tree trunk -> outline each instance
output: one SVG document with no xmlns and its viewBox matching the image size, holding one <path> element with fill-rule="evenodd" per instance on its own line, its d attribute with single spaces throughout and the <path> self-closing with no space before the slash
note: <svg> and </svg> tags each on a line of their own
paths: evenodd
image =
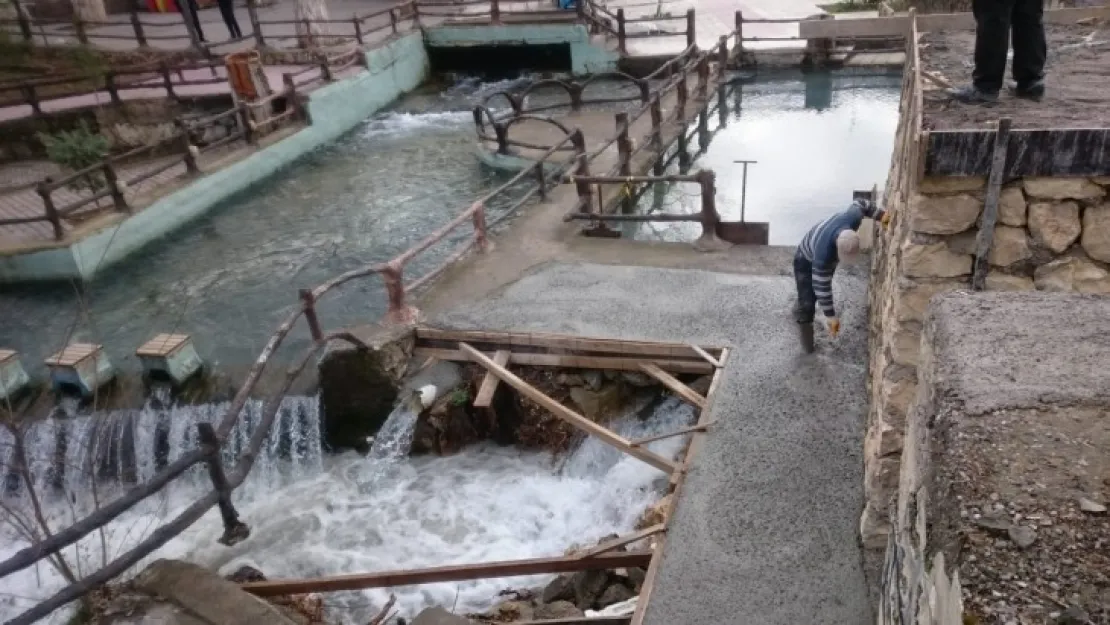
<svg viewBox="0 0 1110 625">
<path fill-rule="evenodd" d="M 104 0 L 71 0 L 75 14 L 85 21 L 102 21 L 106 20 L 107 16 Z"/>
<path fill-rule="evenodd" d="M 321 40 L 327 33 L 327 25 L 316 21 L 329 19 L 326 0 L 296 0 L 295 10 L 296 28 L 297 37 L 299 46 L 303 48 L 311 48 L 321 45 Z"/>
</svg>

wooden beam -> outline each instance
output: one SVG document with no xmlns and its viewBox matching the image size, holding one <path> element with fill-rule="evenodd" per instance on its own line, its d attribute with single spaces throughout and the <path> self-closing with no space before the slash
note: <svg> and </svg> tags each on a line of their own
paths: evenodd
<svg viewBox="0 0 1110 625">
<path fill-rule="evenodd" d="M 555 401 L 482 353 L 466 343 L 459 343 L 460 349 L 503 381 L 557 416 L 608 444 L 668 474 L 672 473 L 677 468 L 675 463 L 647 450 L 635 447 L 626 439 Z"/>
<path fill-rule="evenodd" d="M 331 592 L 492 578 L 554 573 L 575 572 L 585 570 L 603 570 L 630 567 L 643 567 L 649 563 L 652 553 L 648 551 L 607 553 L 593 558 L 580 558 L 573 556 L 565 556 L 480 563 L 343 575 L 304 579 L 271 580 L 245 583 L 241 585 L 242 589 L 255 595 L 263 597 L 320 592 Z"/>
<path fill-rule="evenodd" d="M 1001 191 L 1004 179 L 1010 130 L 1012 125 L 1012 118 L 1001 118 L 997 124 L 993 157 L 990 173 L 988 177 L 983 211 L 976 240 L 972 271 L 971 286 L 974 291 L 985 290 L 985 282 L 989 268 L 988 259 L 998 215 Z"/>
<path fill-rule="evenodd" d="M 846 38 L 858 37 L 905 36 L 909 28 L 909 18 L 903 15 L 889 17 L 806 20 L 799 21 L 799 37 L 805 39 Z M 975 30 L 974 14 L 968 12 L 917 15 L 919 31 L 926 32 L 949 30 Z M 1068 8 L 1043 11 L 1044 23 L 1074 24 L 1083 19 L 1097 18 L 1110 16 L 1110 8 L 1103 6 L 1098 7 Z"/>
<path fill-rule="evenodd" d="M 525 353 L 513 351 L 510 358 L 512 363 L 520 365 L 634 371 L 641 371 L 639 366 L 644 357 L 616 357 L 556 354 Z M 714 367 L 701 359 L 696 360 L 650 359 L 663 370 L 678 373 L 709 374 L 714 372 Z M 468 362 L 472 360 L 467 354 L 457 349 L 418 347 L 413 350 L 416 357 L 434 356 L 442 360 Z"/>
<path fill-rule="evenodd" d="M 624 615 L 622 616 L 578 617 L 567 618 L 518 621 L 514 621 L 512 625 L 628 625 L 631 619 L 631 615 Z"/>
<path fill-rule="evenodd" d="M 692 343 L 690 347 L 704 359 L 716 368 L 720 368 L 721 365 L 719 360 L 718 360 L 706 351 L 701 347 Z"/>
<path fill-rule="evenodd" d="M 716 422 L 715 421 L 702 424 L 697 424 L 686 427 L 670 432 L 634 440 L 630 443 L 634 446 L 642 446 L 649 443 L 690 433 L 706 431 L 709 426 Z"/>
<path fill-rule="evenodd" d="M 446 330 L 420 326 L 416 329 L 417 340 L 464 342 L 473 344 L 490 343 L 508 346 L 510 351 L 517 352 L 513 347 L 540 347 L 590 352 L 601 352 L 622 355 L 658 356 L 670 358 L 699 358 L 700 356 L 691 346 L 677 343 L 657 342 L 581 337 L 546 333 L 502 332 Z M 711 351 L 720 349 L 711 347 Z"/>
<path fill-rule="evenodd" d="M 645 362 L 640 364 L 640 369 L 666 386 L 687 401 L 693 404 L 699 408 L 704 408 L 706 404 L 705 398 L 691 389 L 687 386 L 652 363 Z"/>
<path fill-rule="evenodd" d="M 658 533 L 665 532 L 665 525 L 661 523 L 600 544 L 578 555 L 581 558 L 588 558 L 597 556 L 651 536 Z"/>
<path fill-rule="evenodd" d="M 498 384 L 500 380 L 491 372 L 487 371 L 473 403 L 474 407 L 489 407 L 491 403 Z M 510 362 L 510 352 L 506 350 L 498 350 L 494 356 L 493 361 L 499 365 L 504 367 Z"/>
</svg>

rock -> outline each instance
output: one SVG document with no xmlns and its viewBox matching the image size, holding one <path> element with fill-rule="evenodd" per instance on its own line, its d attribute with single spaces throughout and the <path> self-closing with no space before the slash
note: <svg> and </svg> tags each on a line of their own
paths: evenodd
<svg viewBox="0 0 1110 625">
<path fill-rule="evenodd" d="M 422 611 L 411 621 L 410 625 L 471 625 L 471 621 L 464 617 L 452 614 L 442 607 L 436 606 L 425 609 Z"/>
<path fill-rule="evenodd" d="M 1105 294 L 1110 293 L 1110 273 L 1086 259 L 1070 257 L 1055 260 L 1037 268 L 1034 273 L 1034 281 L 1037 289 L 1042 291 L 1063 292 L 1073 291 L 1092 294 Z"/>
<path fill-rule="evenodd" d="M 1083 249 L 1091 258 L 1105 262 L 1110 262 L 1110 202 L 1087 208 L 1083 216 L 1083 232 L 1081 242 Z"/>
<path fill-rule="evenodd" d="M 664 523 L 666 519 L 666 512 L 670 505 L 673 494 L 667 494 L 654 504 L 646 508 L 637 521 L 636 526 L 637 530 L 647 528 L 659 524 Z"/>
<path fill-rule="evenodd" d="M 1105 196 L 1105 192 L 1101 187 L 1084 178 L 1042 177 L 1028 177 L 1023 179 L 1022 184 L 1026 195 L 1033 198 L 1055 200 L 1074 199 L 1072 200 L 1095 199 Z"/>
<path fill-rule="evenodd" d="M 937 177 L 925 177 L 919 182 L 918 191 L 925 194 L 935 194 L 969 192 L 981 191 L 985 189 L 987 178 L 979 176 L 939 176 Z"/>
<path fill-rule="evenodd" d="M 1057 254 L 1064 252 L 1073 243 L 1077 240 L 1082 231 L 1079 208 L 1078 204 L 1072 200 L 1056 203 L 1034 203 L 1029 206 L 1028 221 L 1028 227 L 1035 241 Z"/>
<path fill-rule="evenodd" d="M 574 600 L 575 594 L 573 583 L 573 576 L 565 574 L 558 576 L 549 583 L 544 589 L 541 596 L 543 604 L 549 604 L 564 600 L 569 601 Z"/>
<path fill-rule="evenodd" d="M 907 241 L 903 246 L 902 251 L 903 269 L 906 276 L 911 277 L 956 277 L 970 274 L 972 262 L 972 256 L 965 254 L 958 254 L 950 251 L 944 243 L 918 244 Z"/>
<path fill-rule="evenodd" d="M 536 607 L 534 613 L 534 618 L 538 620 L 551 619 L 567 619 L 583 617 L 584 612 L 569 601 L 560 600 L 549 603 L 542 604 Z"/>
<path fill-rule="evenodd" d="M 956 234 L 969 229 L 975 224 L 982 208 L 982 201 L 968 194 L 949 196 L 942 196 L 918 194 L 913 199 L 911 209 L 911 229 L 916 232 L 929 234 L 946 235 Z"/>
<path fill-rule="evenodd" d="M 601 595 L 597 601 L 597 607 L 602 608 L 631 599 L 635 594 L 628 588 L 622 584 L 618 583 L 609 586 Z"/>
<path fill-rule="evenodd" d="M 598 391 L 601 389 L 605 379 L 601 371 L 591 370 L 589 371 L 585 371 L 581 374 L 587 388 L 594 391 Z"/>
<path fill-rule="evenodd" d="M 1027 203 L 1020 187 L 1011 187 L 1003 189 L 1000 196 L 998 218 L 1000 224 L 1017 227 L 1023 226 L 1027 223 L 1026 216 Z"/>
<path fill-rule="evenodd" d="M 712 382 L 712 375 L 703 375 L 687 385 L 690 389 L 704 397 L 707 395 Z"/>
<path fill-rule="evenodd" d="M 967 285 L 963 283 L 941 282 L 922 282 L 900 278 L 898 282 L 898 295 L 894 302 L 894 314 L 895 320 L 900 322 L 913 321 L 919 322 L 923 321 L 928 304 L 932 297 L 939 293 L 960 288 Z"/>
<path fill-rule="evenodd" d="M 646 571 L 641 568 L 629 568 L 624 570 L 626 571 L 626 578 L 629 586 L 637 593 L 641 591 L 646 578 Z"/>
<path fill-rule="evenodd" d="M 1034 290 L 1035 286 L 1033 280 L 1027 277 L 1010 275 L 997 272 L 989 272 L 986 278 L 985 285 L 987 290 L 1000 291 L 1027 291 Z"/>
<path fill-rule="evenodd" d="M 560 373 L 555 378 L 555 383 L 561 386 L 571 387 L 578 386 L 585 386 L 586 383 L 584 379 L 581 375 L 569 373 Z"/>
<path fill-rule="evenodd" d="M 1036 534 L 1034 530 L 1025 526 L 1011 526 L 1008 530 L 1008 535 L 1011 541 L 1015 543 L 1020 549 L 1026 549 L 1034 544 L 1036 540 Z"/>
<path fill-rule="evenodd" d="M 658 384 L 655 380 L 645 374 L 633 371 L 621 371 L 619 376 L 621 380 L 632 386 L 641 388 L 648 387 Z"/>
<path fill-rule="evenodd" d="M 1102 514 L 1107 512 L 1107 506 L 1084 497 L 1080 497 L 1078 501 L 1080 509 L 1084 512 L 1091 514 Z"/>
<path fill-rule="evenodd" d="M 522 620 L 532 620 L 534 617 L 534 609 L 530 602 L 515 600 L 510 600 L 499 604 L 485 614 L 491 620 L 498 622 L 510 622 Z"/>
<path fill-rule="evenodd" d="M 174 560 L 161 559 L 152 563 L 133 580 L 135 590 L 158 596 L 184 608 L 203 621 L 215 625 L 247 623 L 266 623 L 270 625 L 294 625 L 292 621 L 285 616 L 274 606 L 244 591 L 236 584 L 221 577 L 216 573 L 195 564 Z"/>
<path fill-rule="evenodd" d="M 574 387 L 570 389 L 570 395 L 572 400 L 587 418 L 597 421 L 616 412 L 621 408 L 624 398 L 623 386 L 617 383 L 611 383 L 596 391 L 583 387 Z"/>
<path fill-rule="evenodd" d="M 582 571 L 574 574 L 572 582 L 574 590 L 574 602 L 578 608 L 584 610 L 592 608 L 606 588 L 609 576 L 608 571 Z"/>
<path fill-rule="evenodd" d="M 987 261 L 992 265 L 1003 267 L 1008 266 L 1031 257 L 1032 255 L 1024 228 L 1007 226 L 997 226 L 994 230 L 994 234 Z"/>
<path fill-rule="evenodd" d="M 1088 625 L 1091 623 L 1089 614 L 1079 606 L 1071 605 L 1061 613 L 1055 622 L 1058 625 Z"/>
<path fill-rule="evenodd" d="M 266 577 L 261 571 L 254 567 L 243 565 L 224 578 L 228 580 L 240 584 L 248 582 L 266 581 Z"/>
</svg>

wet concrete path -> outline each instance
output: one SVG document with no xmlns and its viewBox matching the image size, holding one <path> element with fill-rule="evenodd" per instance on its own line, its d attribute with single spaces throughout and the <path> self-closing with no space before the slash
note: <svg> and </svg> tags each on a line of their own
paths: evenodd
<svg viewBox="0 0 1110 625">
<path fill-rule="evenodd" d="M 778 625 L 817 624 L 854 625 L 872 621 L 856 528 L 862 503 L 862 441 L 865 410 L 866 280 L 860 267 L 840 272 L 835 283 L 845 328 L 835 344 L 822 336 L 816 355 L 801 355 L 788 312 L 793 295 L 787 254 L 744 261 L 748 251 L 737 247 L 731 252 L 701 256 L 714 271 L 568 262 L 545 263 L 490 294 L 477 292 L 428 318 L 429 324 L 451 328 L 562 332 L 591 336 L 729 345 L 733 350 L 708 417 L 716 422 L 694 460 L 671 523 L 659 574 L 643 621 L 650 625 L 701 623 Z M 752 267 L 767 275 L 750 275 Z M 657 259 L 667 256 L 659 246 Z"/>
</svg>

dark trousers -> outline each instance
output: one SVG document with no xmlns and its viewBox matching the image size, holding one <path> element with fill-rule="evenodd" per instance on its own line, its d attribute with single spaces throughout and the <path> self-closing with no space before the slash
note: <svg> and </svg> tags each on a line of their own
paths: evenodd
<svg viewBox="0 0 1110 625">
<path fill-rule="evenodd" d="M 1012 75 L 1019 87 L 1026 87 L 1043 78 L 1047 52 L 1046 37 L 1043 22 L 1043 0 L 973 0 L 973 11 L 977 26 L 974 59 L 975 65 L 973 81 L 976 88 L 984 92 L 995 93 L 1001 90 L 1004 80 L 1007 52 L 1012 33 L 1013 56 Z"/>
<path fill-rule="evenodd" d="M 793 263 L 793 268 L 797 291 L 797 300 L 793 311 L 795 319 L 799 324 L 809 324 L 814 322 L 816 307 L 816 296 L 813 288 L 812 277 L 812 263 L 801 254 L 796 252 Z"/>
<path fill-rule="evenodd" d="M 199 8 L 197 0 L 185 0 L 184 3 L 187 6 L 182 8 L 190 15 L 185 19 L 191 19 L 194 25 L 199 41 L 204 42 L 205 38 L 199 17 Z"/>
<path fill-rule="evenodd" d="M 238 24 L 234 11 L 234 7 L 233 0 L 218 0 L 218 4 L 222 17 L 229 32 L 230 39 L 237 39 L 242 37 L 242 33 Z"/>
</svg>

